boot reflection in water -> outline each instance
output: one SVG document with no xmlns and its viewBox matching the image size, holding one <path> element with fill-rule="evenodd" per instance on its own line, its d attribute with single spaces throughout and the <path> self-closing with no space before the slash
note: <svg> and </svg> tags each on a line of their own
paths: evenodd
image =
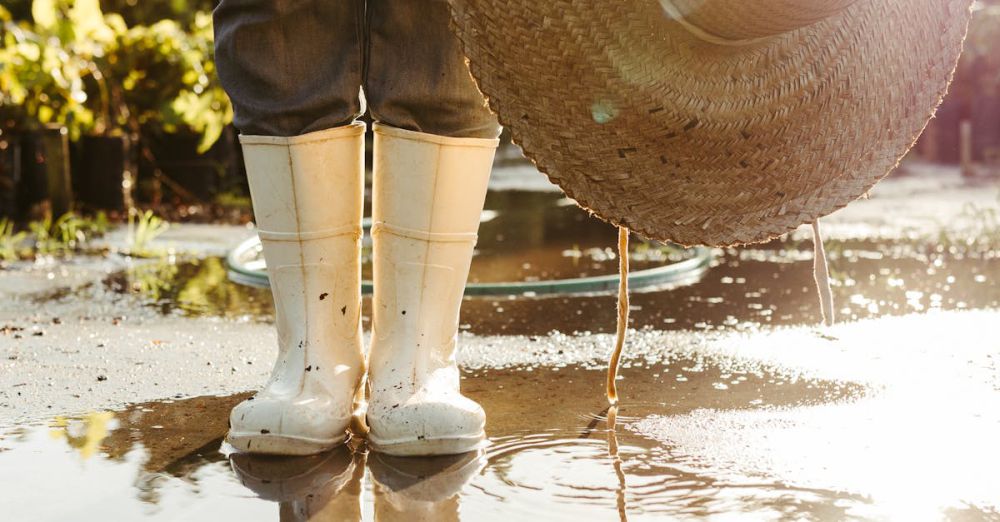
<svg viewBox="0 0 1000 522">
<path fill-rule="evenodd" d="M 320 453 L 343 443 L 353 416 L 367 391 L 369 444 L 374 450 L 396 455 L 452 455 L 477 449 L 484 439 L 485 415 L 479 405 L 461 395 L 455 354 L 458 317 L 500 128 L 471 77 L 456 37 L 449 31 L 449 4 L 441 0 L 382 0 L 332 1 L 221 0 L 213 13 L 218 74 L 234 105 L 234 123 L 240 131 L 252 199 L 275 304 L 279 354 L 270 380 L 259 394 L 233 409 L 228 440 L 236 449 L 252 453 L 300 455 Z M 374 122 L 373 228 L 374 266 L 373 330 L 367 390 L 359 390 L 365 371 L 360 332 L 360 241 L 364 186 L 364 124 L 356 121 L 366 110 L 359 89 Z"/>
<path fill-rule="evenodd" d="M 375 500 L 375 518 L 380 522 L 447 521 L 459 521 L 460 491 L 484 467 L 486 460 L 481 452 L 470 452 L 460 455 L 444 456 L 416 459 L 378 454 L 371 455 L 368 462 L 374 484 Z"/>
<path fill-rule="evenodd" d="M 260 456 L 243 453 L 235 453 L 230 456 L 231 466 L 242 484 L 262 499 L 279 503 L 279 521 L 284 522 L 355 522 L 361 520 L 361 483 L 365 466 L 364 455 L 354 456 L 347 446 L 342 446 L 328 453 L 304 457 L 282 457 Z"/>
<path fill-rule="evenodd" d="M 361 505 L 366 457 L 362 452 L 352 455 L 345 445 L 327 454 L 296 458 L 264 456 L 236 453 L 231 455 L 231 465 L 242 484 L 262 499 L 280 503 L 279 518 L 282 522 L 359 522 L 363 519 Z M 482 468 L 486 460 L 479 451 L 462 455 L 414 459 L 375 454 L 367 455 L 367 462 L 373 479 L 375 520 L 380 522 L 459 521 L 459 492 Z"/>
</svg>

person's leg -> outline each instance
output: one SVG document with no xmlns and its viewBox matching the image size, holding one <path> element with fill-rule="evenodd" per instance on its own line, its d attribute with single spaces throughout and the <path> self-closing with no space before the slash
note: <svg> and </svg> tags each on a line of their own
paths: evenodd
<svg viewBox="0 0 1000 522">
<path fill-rule="evenodd" d="M 458 41 L 449 28 L 450 16 L 447 0 L 368 0 L 368 53 L 364 87 L 370 113 L 375 121 L 401 129 L 443 136 L 469 138 L 497 138 L 501 128 L 472 79 Z"/>
<path fill-rule="evenodd" d="M 369 0 L 369 54 L 365 90 L 375 125 L 373 207 L 374 283 L 372 344 L 369 357 L 369 444 L 374 450 L 396 455 L 455 454 L 477 449 L 484 437 L 485 414 L 479 405 L 461 395 L 455 353 L 460 308 L 471 261 L 499 129 L 472 80 L 456 40 L 448 28 L 448 5 L 443 0 Z"/>
<path fill-rule="evenodd" d="M 358 99 L 361 79 L 361 26 L 363 3 L 359 0 L 223 0 L 215 12 L 218 70 L 233 102 L 245 160 L 257 226 L 262 243 L 275 304 L 279 351 L 271 378 L 260 393 L 235 407 L 231 414 L 229 442 L 238 449 L 255 453 L 306 454 L 321 452 L 343 441 L 352 416 L 355 392 L 364 373 L 360 319 L 360 245 L 364 176 L 364 123 L 351 123 L 361 109 Z"/>
<path fill-rule="evenodd" d="M 234 106 L 234 124 L 243 135 L 294 136 L 349 124 L 364 111 L 358 96 L 362 80 L 364 0 L 221 0 L 214 12 L 215 56 L 219 77 Z"/>
</svg>

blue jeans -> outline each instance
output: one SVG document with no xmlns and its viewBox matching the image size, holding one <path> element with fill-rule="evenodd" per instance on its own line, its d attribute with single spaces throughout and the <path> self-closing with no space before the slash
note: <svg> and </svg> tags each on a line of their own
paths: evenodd
<svg viewBox="0 0 1000 522">
<path fill-rule="evenodd" d="M 494 138 L 499 134 L 499 126 L 473 81 L 456 37 L 449 31 L 449 8 L 446 0 L 222 0 L 214 12 L 216 61 L 219 77 L 235 108 L 235 126 L 246 135 L 293 136 L 344 125 L 361 116 L 367 108 L 374 120 L 399 128 L 444 136 Z"/>
</svg>

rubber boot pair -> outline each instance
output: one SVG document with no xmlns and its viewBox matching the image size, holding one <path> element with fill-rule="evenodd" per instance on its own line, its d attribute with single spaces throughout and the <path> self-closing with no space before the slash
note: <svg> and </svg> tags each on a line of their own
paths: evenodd
<svg viewBox="0 0 1000 522">
<path fill-rule="evenodd" d="M 362 402 L 365 371 L 361 327 L 361 227 L 364 186 L 364 123 L 292 137 L 241 136 L 253 204 L 275 304 L 279 354 L 270 380 L 262 391 L 233 409 L 228 441 L 239 450 L 255 453 L 305 455 L 325 451 L 345 441 L 357 405 Z M 443 137 L 375 124 L 372 231 L 374 272 L 373 329 L 368 361 L 368 445 L 375 450 L 398 456 L 457 454 L 476 449 L 484 438 L 485 414 L 479 405 L 461 395 L 455 354 L 459 312 L 467 278 L 497 140 Z"/>
</svg>

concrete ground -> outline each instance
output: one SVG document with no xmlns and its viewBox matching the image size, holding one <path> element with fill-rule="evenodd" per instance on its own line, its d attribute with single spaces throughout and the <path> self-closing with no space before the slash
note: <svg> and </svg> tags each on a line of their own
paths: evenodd
<svg viewBox="0 0 1000 522">
<path fill-rule="evenodd" d="M 0 427 L 48 419 L 55 415 L 118 408 L 130 403 L 211 394 L 225 395 L 256 388 L 266 379 L 276 350 L 272 327 L 246 318 L 188 317 L 162 314 L 135 299 L 106 292 L 102 280 L 138 261 L 111 254 L 105 258 L 81 258 L 66 263 L 53 260 L 14 264 L 0 271 Z M 947 312 L 845 323 L 819 333 L 813 325 L 743 331 L 644 331 L 631 333 L 627 360 L 638 360 L 667 352 L 773 362 L 799 372 L 864 381 L 878 381 L 880 372 L 892 372 L 898 357 L 871 364 L 889 346 L 899 343 L 915 344 L 926 357 L 920 364 L 960 358 L 957 372 L 970 360 L 996 378 L 997 361 L 985 355 L 1000 352 L 1000 341 L 988 335 L 1000 321 L 1000 311 L 989 309 L 970 312 Z M 946 237 L 966 242 L 997 234 L 1000 193 L 996 180 L 963 180 L 953 168 L 916 164 L 880 184 L 866 200 L 860 200 L 824 220 L 827 241 L 910 239 L 932 245 Z M 484 336 L 466 333 L 461 336 L 461 362 L 466 369 L 527 364 L 602 366 L 612 340 L 608 334 L 552 334 L 548 336 Z M 254 233 L 245 227 L 178 224 L 156 242 L 161 246 L 199 255 L 220 255 Z M 522 188 L 523 167 L 495 175 L 494 188 Z M 970 341 L 970 335 L 980 344 L 973 352 L 940 350 L 954 343 Z M 123 243 L 123 231 L 115 231 L 105 240 L 110 248 Z M 654 433 L 659 427 L 652 421 L 641 428 Z M 532 179 L 533 188 L 546 189 L 546 182 Z M 552 330 L 559 330 L 559 318 L 553 317 Z M 795 233 L 795 237 L 808 237 L 806 229 Z"/>
</svg>

